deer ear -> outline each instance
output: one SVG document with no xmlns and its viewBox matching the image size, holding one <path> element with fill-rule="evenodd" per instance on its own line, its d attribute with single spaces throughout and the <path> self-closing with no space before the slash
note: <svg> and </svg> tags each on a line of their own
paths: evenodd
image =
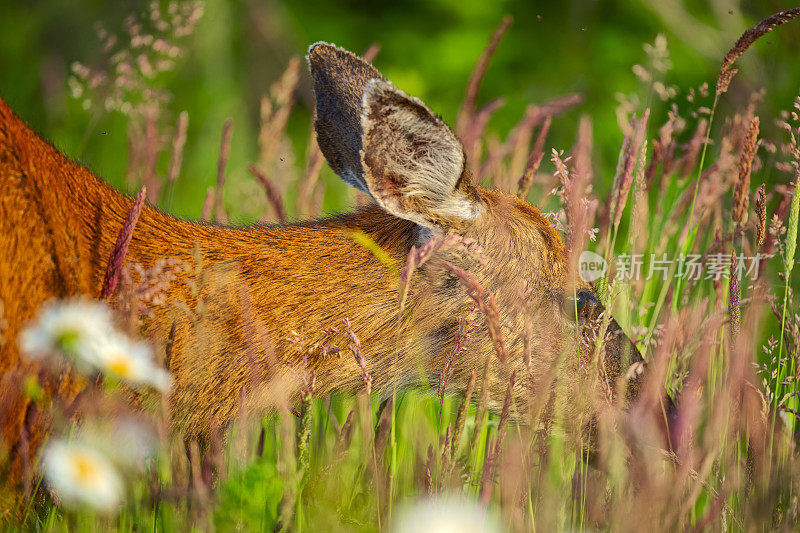
<svg viewBox="0 0 800 533">
<path fill-rule="evenodd" d="M 378 71 L 363 59 L 344 49 L 327 43 L 319 42 L 312 45 L 309 49 L 307 57 L 310 67 L 316 99 L 316 111 L 315 128 L 320 149 L 331 167 L 342 179 L 350 185 L 369 194 L 369 190 L 364 180 L 364 171 L 361 164 L 362 134 L 361 123 L 362 107 L 362 99 L 367 83 L 373 79 L 385 79 Z"/>
<path fill-rule="evenodd" d="M 375 79 L 368 82 L 364 91 L 361 121 L 363 135 L 361 157 L 366 184 L 371 194 L 382 207 L 396 216 L 407 219 L 426 227 L 438 227 L 447 226 L 459 221 L 478 218 L 482 210 L 482 205 L 466 165 L 463 147 L 450 128 L 418 99 L 409 96 L 385 80 Z"/>
</svg>

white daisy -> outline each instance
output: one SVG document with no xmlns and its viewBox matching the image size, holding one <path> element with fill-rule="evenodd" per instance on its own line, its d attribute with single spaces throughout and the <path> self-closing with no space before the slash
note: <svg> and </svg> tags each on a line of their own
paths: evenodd
<svg viewBox="0 0 800 533">
<path fill-rule="evenodd" d="M 164 392 L 169 389 L 170 379 L 166 371 L 154 364 L 151 351 L 146 344 L 132 341 L 117 331 L 112 322 L 110 311 L 105 304 L 84 299 L 75 299 L 46 305 L 37 319 L 27 326 L 20 334 L 20 348 L 29 358 L 60 357 L 72 362 L 84 373 L 100 372 L 135 386 L 150 386 Z"/>
<path fill-rule="evenodd" d="M 22 352 L 32 359 L 59 356 L 83 366 L 92 358 L 92 350 L 95 341 L 114 330 L 108 308 L 101 303 L 78 298 L 71 300 L 49 303 L 40 311 L 39 316 L 20 333 L 19 341 Z"/>
<path fill-rule="evenodd" d="M 118 473 L 110 461 L 96 450 L 82 444 L 56 441 L 48 445 L 43 456 L 44 475 L 49 486 L 66 506 L 87 506 L 100 511 L 110 511 L 118 505 L 122 496 L 123 484 Z"/>
<path fill-rule="evenodd" d="M 91 351 L 93 359 L 92 363 L 98 370 L 107 375 L 126 382 L 134 386 L 149 386 L 163 392 L 168 391 L 170 384 L 170 377 L 167 371 L 154 364 L 150 347 L 143 343 L 133 342 L 118 334 L 112 334 L 99 339 Z"/>
<path fill-rule="evenodd" d="M 404 507 L 398 514 L 392 529 L 396 533 L 406 533 L 422 531 L 433 533 L 499 533 L 501 530 L 498 522 L 486 509 L 475 501 L 450 497 L 425 499 Z"/>
</svg>

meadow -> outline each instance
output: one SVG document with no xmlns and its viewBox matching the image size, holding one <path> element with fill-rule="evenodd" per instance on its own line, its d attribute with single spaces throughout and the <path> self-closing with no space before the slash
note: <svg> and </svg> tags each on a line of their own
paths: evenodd
<svg viewBox="0 0 800 533">
<path fill-rule="evenodd" d="M 594 442 L 574 442 L 563 429 L 571 423 L 559 406 L 570 399 L 569 381 L 557 377 L 533 398 L 524 418 L 508 397 L 500 413 L 488 412 L 486 384 L 477 368 L 466 391 L 452 391 L 447 363 L 434 384 L 413 389 L 371 390 L 369 351 L 351 331 L 347 346 L 330 346 L 314 332 L 298 331 L 293 341 L 303 348 L 330 350 L 359 362 L 364 388 L 357 394 L 316 394 L 312 376 L 299 404 L 286 403 L 262 419 L 242 413 L 231 428 L 205 443 L 187 442 L 171 430 L 165 397 L 144 412 L 131 408 L 126 385 L 112 378 L 90 382 L 91 399 L 78 424 L 68 418 L 67 406 L 50 403 L 57 423 L 50 440 L 68 447 L 77 443 L 99 455 L 115 482 L 106 487 L 119 501 L 102 501 L 47 472 L 47 458 L 31 458 L 31 468 L 46 474 L 27 478 L 34 497 L 20 502 L 7 529 L 39 531 L 180 531 L 189 529 L 230 531 L 415 531 L 451 527 L 458 531 L 651 530 L 796 530 L 800 519 L 798 352 L 800 348 L 800 312 L 794 295 L 800 171 L 800 95 L 777 102 L 770 78 L 738 87 L 751 46 L 782 32 L 799 35 L 798 7 L 745 25 L 711 79 L 691 87 L 670 82 L 673 60 L 667 39 L 660 33 L 642 45 L 628 75 L 636 84 L 613 109 L 615 136 L 598 138 L 592 114 L 580 111 L 586 97 L 572 92 L 528 104 L 508 125 L 491 121 L 502 105 L 502 93 L 486 95 L 493 57 L 515 29 L 509 16 L 484 38 L 452 123 L 475 175 L 483 185 L 513 193 L 540 208 L 567 243 L 571 264 L 592 281 L 605 306 L 639 348 L 648 364 L 648 385 L 631 406 L 598 405 Z M 246 144 L 246 156 L 237 140 L 248 133 L 237 120 L 203 121 L 203 129 L 215 128 L 211 184 L 187 199 L 179 193 L 186 174 L 194 117 L 182 109 L 161 79 L 180 76 L 180 59 L 203 16 L 203 3 L 153 4 L 116 31 L 97 29 L 104 62 L 73 64 L 66 80 L 72 106 L 92 117 L 114 113 L 113 123 L 125 132 L 124 187 L 163 209 L 218 223 L 278 223 L 320 216 L 370 201 L 335 182 L 317 146 L 307 110 L 299 109 L 306 70 L 301 57 L 289 59 L 260 100 L 258 127 Z M 159 305 L 160 284 L 176 269 L 200 267 L 165 263 L 154 269 L 118 264 L 120 322 L 135 337 L 135 312 Z M 645 420 L 665 389 L 678 405 L 666 447 Z M 413 250 L 405 265 L 388 264 L 403 285 L 425 256 Z M 450 356 L 457 359 L 470 349 L 470 323 L 466 320 Z M 380 68 L 382 48 L 377 44 L 362 50 Z M 27 386 L 33 398 L 43 394 L 33 376 Z M 381 260 L 381 249 L 367 240 L 363 244 Z M 609 144 L 614 146 L 615 165 L 606 163 Z M 149 384 L 164 385 L 156 371 Z M 170 346 L 156 350 L 168 359 Z M 797 92 L 797 79 L 784 83 Z"/>
</svg>

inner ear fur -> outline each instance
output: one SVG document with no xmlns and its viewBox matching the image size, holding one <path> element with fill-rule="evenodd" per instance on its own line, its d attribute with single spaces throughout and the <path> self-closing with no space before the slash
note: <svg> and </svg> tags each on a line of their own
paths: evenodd
<svg viewBox="0 0 800 533">
<path fill-rule="evenodd" d="M 417 98 L 411 97 L 385 80 L 374 79 L 368 82 L 364 91 L 361 121 L 363 134 L 361 156 L 365 182 L 371 194 L 382 207 L 393 214 L 427 227 L 446 226 L 455 222 L 477 218 L 481 213 L 482 205 L 468 170 L 462 145 L 449 127 Z"/>
</svg>

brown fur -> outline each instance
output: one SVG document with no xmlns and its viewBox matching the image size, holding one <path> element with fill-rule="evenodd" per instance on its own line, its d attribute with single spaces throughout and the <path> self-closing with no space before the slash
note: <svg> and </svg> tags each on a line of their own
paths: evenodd
<svg viewBox="0 0 800 533">
<path fill-rule="evenodd" d="M 332 169 L 348 183 L 364 192 L 369 193 L 360 166 L 360 154 L 362 146 L 361 117 L 361 104 L 366 84 L 373 79 L 384 79 L 382 75 L 372 66 L 350 52 L 341 48 L 323 43 L 316 43 L 309 48 L 308 59 L 312 74 L 318 112 L 315 122 L 318 145 Z"/>
<path fill-rule="evenodd" d="M 331 342 L 346 349 L 342 322 L 346 317 L 361 340 L 374 389 L 418 383 L 420 374 L 434 381 L 456 334 L 457 320 L 472 302 L 444 265 L 444 260 L 470 271 L 496 297 L 509 355 L 507 364 L 500 364 L 485 325 L 480 326 L 465 355 L 455 362 L 453 389 L 463 389 L 471 372 L 490 358 L 490 408 L 501 406 L 511 371 L 516 370 L 515 399 L 517 413 L 524 413 L 531 398 L 554 375 L 578 376 L 587 356 L 576 347 L 574 319 L 564 316 L 564 296 L 574 290 L 567 280 L 565 247 L 539 211 L 511 195 L 474 186 L 467 168 L 455 173 L 427 167 L 427 176 L 439 172 L 445 182 L 428 196 L 414 169 L 420 162 L 394 159 L 391 177 L 378 170 L 391 156 L 392 132 L 406 141 L 432 144 L 414 133 L 417 124 L 386 129 L 383 142 L 362 147 L 361 98 L 370 78 L 381 74 L 351 53 L 319 43 L 308 53 L 318 101 L 317 134 L 331 167 L 385 204 L 382 192 L 390 179 L 401 192 L 410 186 L 420 198 L 384 208 L 373 204 L 351 214 L 289 226 L 230 228 L 182 221 L 146 206 L 141 214 L 125 261 L 150 267 L 160 258 L 176 258 L 193 267 L 169 286 L 165 305 L 155 307 L 153 317 L 144 320 L 141 332 L 162 345 L 174 324 L 175 338 L 169 366 L 175 382 L 169 398 L 175 425 L 191 437 L 230 423 L 244 397 L 247 410 L 261 412 L 282 400 L 294 398 L 307 372 L 315 373 L 318 393 L 360 388 L 361 372 L 350 353 L 334 355 L 312 350 L 306 363 L 298 344 L 288 340 L 298 331 L 311 343 L 327 328 L 338 327 L 340 332 Z M 40 139 L 0 99 L 0 296 L 8 324 L 0 351 L 0 396 L 2 440 L 9 455 L 10 480 L 19 480 L 25 457 L 34 455 L 48 430 L 47 406 L 35 406 L 19 388 L 23 377 L 40 370 L 20 356 L 16 340 L 22 327 L 47 300 L 81 294 L 98 297 L 109 255 L 132 201 Z M 375 256 L 351 237 L 354 230 L 362 230 L 402 266 L 411 247 L 435 234 L 455 234 L 476 240 L 485 251 L 485 265 L 457 251 L 443 254 L 426 263 L 412 278 L 406 316 L 398 318 L 398 282 Z M 620 334 L 606 351 L 605 369 L 612 384 L 639 355 L 613 322 L 612 331 Z M 46 391 L 68 405 L 82 387 L 80 379 L 72 375 L 49 378 L 42 372 Z M 476 216 L 459 218 L 441 204 L 453 201 L 468 202 Z M 392 105 L 410 105 L 424 115 L 430 112 L 421 103 L 393 90 Z M 577 414 L 590 404 L 576 401 L 566 408 Z M 375 162 L 367 183 L 361 161 Z M 447 128 L 432 114 L 419 120 Z M 526 341 L 532 355 L 529 369 L 523 361 Z M 585 381 L 570 378 L 566 381 L 579 391 Z M 380 105 L 369 110 L 379 122 Z M 436 153 L 423 164 L 435 164 Z M 197 266 L 195 248 L 204 264 Z"/>
</svg>

